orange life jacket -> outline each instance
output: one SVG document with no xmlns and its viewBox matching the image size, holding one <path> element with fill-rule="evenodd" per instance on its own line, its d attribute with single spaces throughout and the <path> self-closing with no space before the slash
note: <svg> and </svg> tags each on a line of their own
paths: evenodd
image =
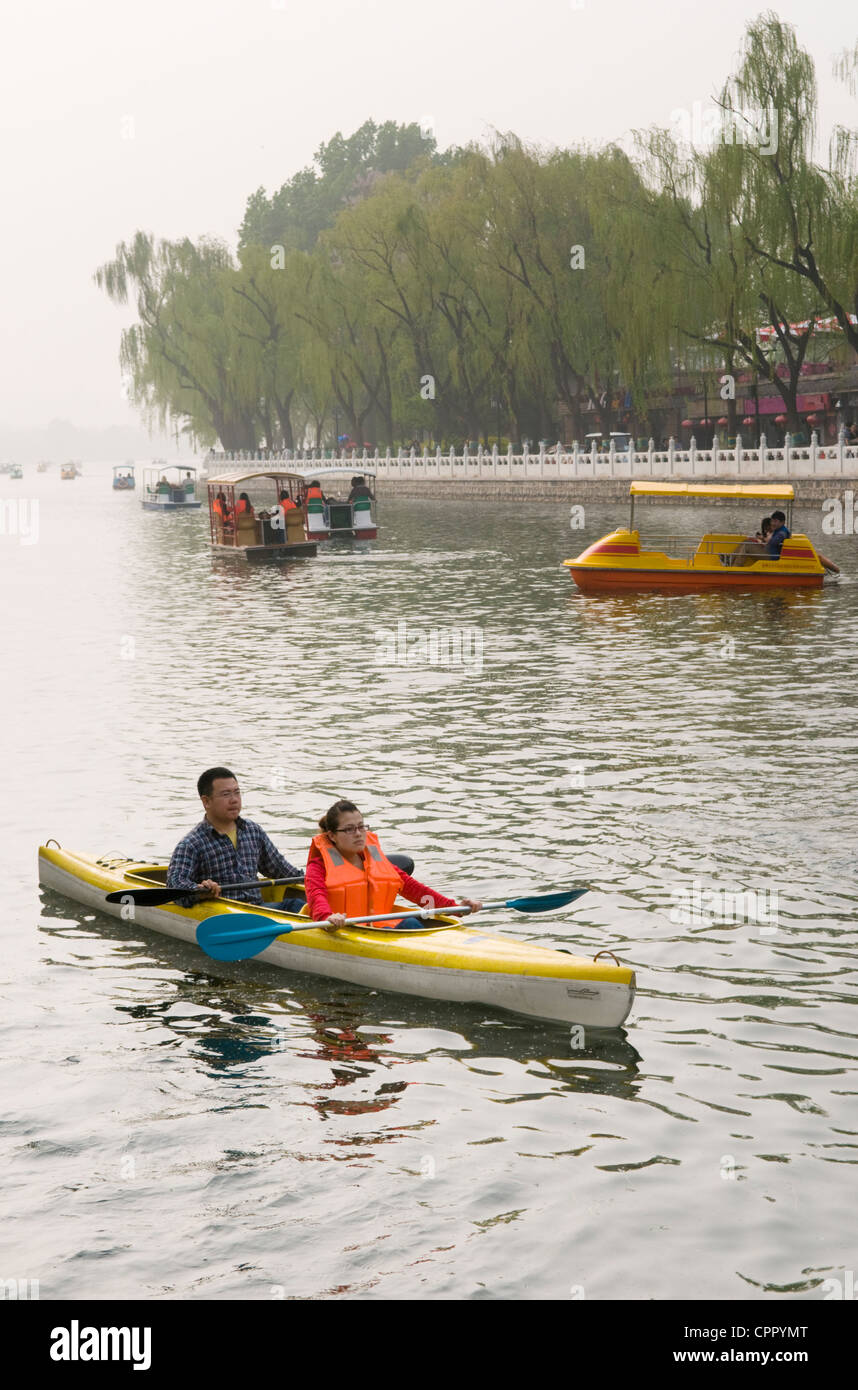
<svg viewBox="0 0 858 1390">
<path fill-rule="evenodd" d="M 355 866 L 345 859 L 331 843 L 326 832 L 321 832 L 313 838 L 308 855 L 308 863 L 315 859 L 321 859 L 325 870 L 326 889 L 332 912 L 354 917 L 363 914 L 384 914 L 394 910 L 396 897 L 402 886 L 401 876 L 381 850 L 377 836 L 368 830 L 362 867 Z M 383 925 L 394 930 L 398 924 L 396 920 Z"/>
<path fill-rule="evenodd" d="M 305 500 L 312 498 L 324 499 L 321 489 L 318 487 L 309 487 L 305 495 Z"/>
<path fill-rule="evenodd" d="M 212 510 L 213 514 L 223 519 L 223 510 L 221 502 L 219 498 L 215 497 L 212 502 Z"/>
<path fill-rule="evenodd" d="M 286 512 L 292 509 L 296 509 L 296 503 L 290 499 L 284 499 L 279 504 L 285 513 Z"/>
<path fill-rule="evenodd" d="M 246 512 L 252 515 L 252 506 L 242 499 L 240 499 L 236 505 L 236 514 L 240 515 Z"/>
</svg>

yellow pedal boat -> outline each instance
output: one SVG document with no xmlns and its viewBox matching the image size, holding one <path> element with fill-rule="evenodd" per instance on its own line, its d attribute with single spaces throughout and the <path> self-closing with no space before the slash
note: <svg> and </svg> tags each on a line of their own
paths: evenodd
<svg viewBox="0 0 858 1390">
<path fill-rule="evenodd" d="M 697 544 L 680 537 L 652 534 L 643 545 L 634 523 L 634 498 L 644 496 L 665 501 L 690 498 L 781 503 L 790 529 L 794 490 L 790 484 L 773 485 L 634 482 L 630 485 L 631 511 L 628 528 L 620 528 L 596 541 L 575 558 L 563 562 L 580 589 L 585 592 L 617 592 L 639 590 L 690 592 L 712 588 L 738 589 L 784 587 L 821 587 L 826 570 L 812 542 L 804 534 L 794 534 L 784 542 L 779 558 L 756 558 L 740 567 L 732 564 L 734 550 L 747 538 L 743 534 L 714 531 L 705 533 Z M 657 548 L 648 548 L 652 542 L 658 542 Z"/>
<path fill-rule="evenodd" d="M 402 932 L 354 928 L 331 933 L 316 928 L 280 937 L 254 959 L 287 969 L 336 978 L 375 989 L 441 1000 L 476 1003 L 526 1016 L 598 1028 L 618 1028 L 629 1015 L 635 992 L 634 970 L 601 958 L 588 959 L 557 950 L 482 932 L 459 924 L 455 918 L 443 917 L 449 929 Z M 39 848 L 39 880 L 42 885 L 99 912 L 128 920 L 133 913 L 129 905 L 105 903 L 105 894 L 128 888 L 164 886 L 167 868 L 110 855 L 100 858 L 61 849 L 54 841 Z M 242 902 L 220 898 L 184 908 L 176 904 L 133 907 L 134 923 L 196 945 L 198 922 L 216 915 L 256 913 L 271 920 L 271 911 Z M 295 887 L 262 888 L 263 897 L 273 906 L 285 893 L 294 897 Z M 282 915 L 284 921 L 306 926 L 306 918 Z M 200 963 L 209 959 L 200 952 Z"/>
</svg>

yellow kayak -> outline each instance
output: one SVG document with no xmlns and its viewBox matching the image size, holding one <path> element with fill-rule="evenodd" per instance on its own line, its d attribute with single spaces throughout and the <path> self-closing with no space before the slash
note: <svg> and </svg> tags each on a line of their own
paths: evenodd
<svg viewBox="0 0 858 1390">
<path fill-rule="evenodd" d="M 629 1014 L 636 989 L 633 969 L 602 958 L 590 959 L 462 926 L 452 917 L 439 918 L 450 927 L 403 932 L 350 928 L 333 933 L 314 928 L 280 937 L 254 958 L 280 967 L 340 979 L 375 989 L 457 1002 L 473 1002 L 532 1017 L 601 1028 L 620 1027 Z M 273 920 L 267 907 L 221 898 L 185 908 L 173 903 L 156 907 L 105 903 L 105 894 L 124 889 L 165 886 L 166 867 L 114 856 L 96 857 L 62 849 L 54 841 L 39 848 L 39 883 L 93 909 L 195 944 L 198 923 L 213 916 L 252 913 Z M 262 888 L 264 901 L 272 906 L 285 895 L 294 896 L 294 887 Z M 283 915 L 284 922 L 306 927 L 306 917 Z"/>
</svg>

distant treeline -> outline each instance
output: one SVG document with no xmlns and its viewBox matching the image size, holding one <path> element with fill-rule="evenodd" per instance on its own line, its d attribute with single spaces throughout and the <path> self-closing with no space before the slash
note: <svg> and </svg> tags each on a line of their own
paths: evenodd
<svg viewBox="0 0 858 1390">
<path fill-rule="evenodd" d="M 633 158 L 616 147 L 539 151 L 510 135 L 481 146 L 438 152 L 433 136 L 413 125 L 367 123 L 348 139 L 338 135 L 270 199 L 261 188 L 248 199 L 237 256 L 220 241 L 164 241 L 140 231 L 96 272 L 96 282 L 118 303 L 135 297 L 139 321 L 122 336 L 121 361 L 130 396 L 153 422 L 230 451 L 330 443 L 335 429 L 358 443 L 389 445 L 417 436 L 444 443 L 483 437 L 557 437 L 561 411 L 581 438 L 584 406 L 593 403 L 602 429 L 614 428 L 618 394 L 630 394 L 638 416 L 682 372 L 751 373 L 781 390 L 789 427 L 798 427 L 796 403 L 801 365 L 813 356 L 852 358 L 858 343 L 858 184 L 855 176 L 858 130 L 837 129 L 824 164 L 814 152 L 817 103 L 815 66 L 790 27 L 770 13 L 748 26 L 739 63 L 712 105 L 673 115 L 673 129 L 639 132 Z M 858 45 L 838 60 L 838 75 L 855 87 Z M 837 321 L 833 334 L 786 329 L 818 316 Z M 724 407 L 734 434 L 738 402 L 726 395 Z M 759 341 L 758 327 L 777 326 L 775 345 Z"/>
</svg>

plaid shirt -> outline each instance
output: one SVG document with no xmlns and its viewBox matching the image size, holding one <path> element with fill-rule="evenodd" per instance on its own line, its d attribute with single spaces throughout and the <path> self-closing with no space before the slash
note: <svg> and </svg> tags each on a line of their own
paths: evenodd
<svg viewBox="0 0 858 1390">
<path fill-rule="evenodd" d="M 238 817 L 236 821 L 237 849 L 228 836 L 217 831 L 208 820 L 203 820 L 178 844 L 172 855 L 166 881 L 167 887 L 194 890 L 202 880 L 209 879 L 220 884 L 253 881 L 260 870 L 266 877 L 288 879 L 300 882 L 303 878 L 303 871 L 292 866 L 279 851 L 257 823 Z M 230 898 L 261 904 L 263 899 L 258 888 L 229 891 Z M 194 899 L 183 900 L 181 905 L 190 906 Z"/>
</svg>

